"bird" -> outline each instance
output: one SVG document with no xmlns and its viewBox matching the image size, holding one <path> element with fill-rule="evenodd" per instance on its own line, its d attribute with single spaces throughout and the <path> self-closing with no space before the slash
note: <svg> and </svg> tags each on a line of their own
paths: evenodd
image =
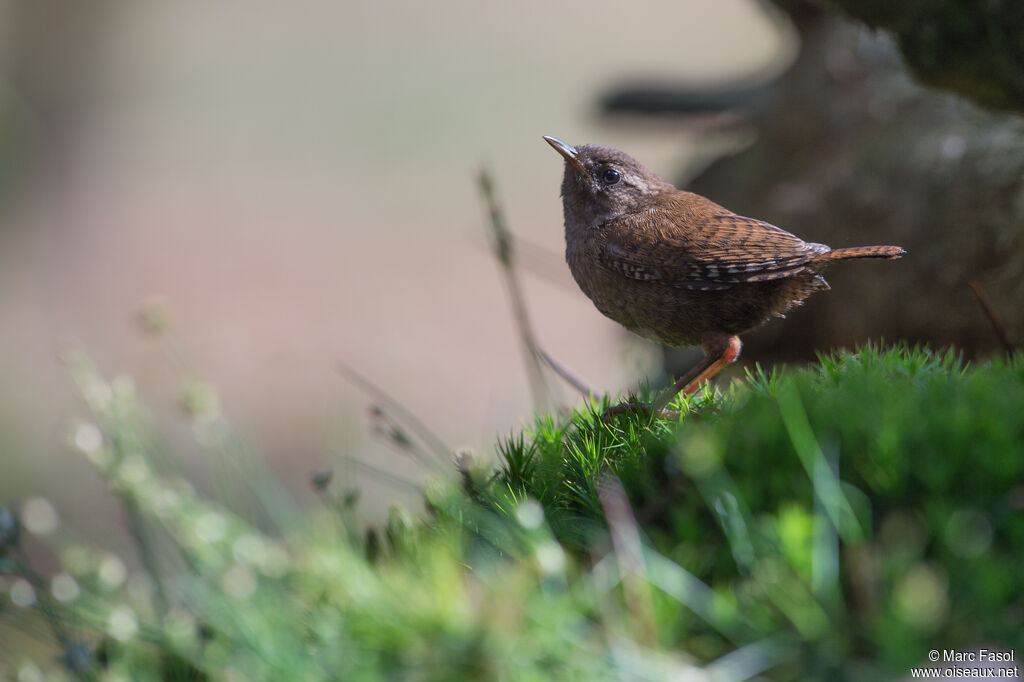
<svg viewBox="0 0 1024 682">
<path fill-rule="evenodd" d="M 742 346 L 739 335 L 781 316 L 815 292 L 830 289 L 821 272 L 835 261 L 868 258 L 899 259 L 907 252 L 901 247 L 888 245 L 838 248 L 806 241 L 768 222 L 741 216 L 698 194 L 676 188 L 625 153 L 606 146 L 592 144 L 573 146 L 551 136 L 542 136 L 565 160 L 561 189 L 566 243 L 566 260 L 575 281 L 600 312 L 640 336 L 672 347 L 700 346 L 704 357 L 651 404 L 626 402 L 608 409 L 605 416 L 632 410 L 671 415 L 665 408 L 681 392 L 688 397 L 723 368 L 738 360 Z"/>
</svg>

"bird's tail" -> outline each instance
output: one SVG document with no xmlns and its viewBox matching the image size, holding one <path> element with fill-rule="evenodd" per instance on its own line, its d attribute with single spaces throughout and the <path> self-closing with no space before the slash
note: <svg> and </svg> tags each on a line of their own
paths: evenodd
<svg viewBox="0 0 1024 682">
<path fill-rule="evenodd" d="M 907 252 L 899 246 L 865 246 L 863 247 L 856 247 L 836 249 L 825 253 L 815 258 L 813 262 L 823 264 L 828 262 L 847 259 L 870 258 L 879 258 L 896 259 L 901 257 Z"/>
</svg>

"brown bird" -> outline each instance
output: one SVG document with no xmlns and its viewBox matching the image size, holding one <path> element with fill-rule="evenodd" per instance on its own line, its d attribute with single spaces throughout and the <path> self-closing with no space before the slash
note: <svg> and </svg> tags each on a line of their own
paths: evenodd
<svg viewBox="0 0 1024 682">
<path fill-rule="evenodd" d="M 621 151 L 598 145 L 572 146 L 549 136 L 543 138 L 566 159 L 562 188 L 567 262 L 578 285 L 602 313 L 639 335 L 670 346 L 701 346 L 705 357 L 650 406 L 623 404 L 611 409 L 615 413 L 634 408 L 661 413 L 677 393 L 692 394 L 704 382 L 739 357 L 741 346 L 739 335 L 798 305 L 813 292 L 830 288 L 820 272 L 833 261 L 860 258 L 899 258 L 906 252 L 899 246 L 874 246 L 834 249 L 822 244 L 810 243 L 768 223 L 738 215 L 702 196 L 677 189 Z"/>
</svg>

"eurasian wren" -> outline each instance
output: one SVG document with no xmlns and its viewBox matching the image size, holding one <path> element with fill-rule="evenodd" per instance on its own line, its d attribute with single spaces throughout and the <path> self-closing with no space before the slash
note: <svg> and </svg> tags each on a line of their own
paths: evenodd
<svg viewBox="0 0 1024 682">
<path fill-rule="evenodd" d="M 562 187 L 567 263 L 578 285 L 602 313 L 639 335 L 670 346 L 701 346 L 705 357 L 654 402 L 653 411 L 660 413 L 680 390 L 688 396 L 713 375 L 738 358 L 742 346 L 738 335 L 786 312 L 816 291 L 829 289 L 820 271 L 832 261 L 861 258 L 899 258 L 906 252 L 899 246 L 871 246 L 834 249 L 822 244 L 806 242 L 771 224 L 738 215 L 699 195 L 679 190 L 621 151 L 598 145 L 572 146 L 546 135 L 544 139 L 566 159 Z"/>
</svg>

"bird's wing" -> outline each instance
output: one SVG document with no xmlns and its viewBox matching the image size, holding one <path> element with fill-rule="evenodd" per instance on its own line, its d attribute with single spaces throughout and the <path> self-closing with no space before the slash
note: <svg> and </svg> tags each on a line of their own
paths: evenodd
<svg viewBox="0 0 1024 682">
<path fill-rule="evenodd" d="M 767 223 L 725 212 L 700 216 L 687 215 L 684 225 L 680 225 L 679 211 L 654 209 L 633 215 L 634 220 L 617 220 L 604 225 L 597 231 L 601 242 L 600 259 L 605 266 L 631 279 L 665 282 L 686 289 L 706 290 L 725 289 L 737 283 L 764 281 L 783 278 L 800 272 L 809 261 L 830 250 L 827 246 L 805 242 L 785 231 Z"/>
</svg>

